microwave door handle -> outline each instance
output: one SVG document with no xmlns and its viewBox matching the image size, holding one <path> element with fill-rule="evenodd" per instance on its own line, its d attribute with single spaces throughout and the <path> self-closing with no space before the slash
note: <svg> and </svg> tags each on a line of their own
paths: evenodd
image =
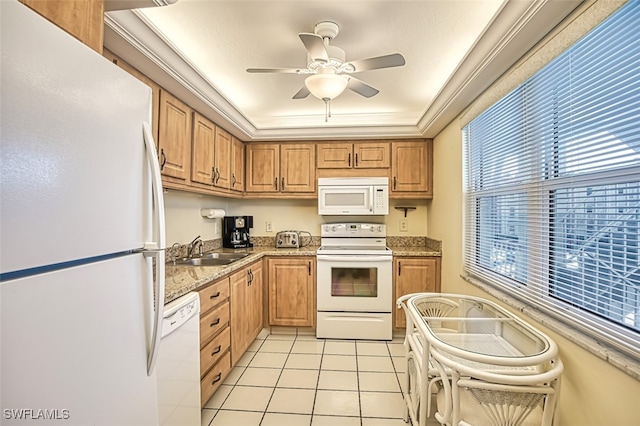
<svg viewBox="0 0 640 426">
<path fill-rule="evenodd" d="M 370 213 L 373 213 L 374 211 L 374 198 L 375 188 L 372 186 L 370 186 L 369 189 L 369 209 Z"/>
</svg>

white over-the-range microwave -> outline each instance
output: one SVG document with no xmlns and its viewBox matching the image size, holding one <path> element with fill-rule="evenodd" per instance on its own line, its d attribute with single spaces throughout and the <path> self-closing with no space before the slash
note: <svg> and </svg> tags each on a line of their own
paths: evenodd
<svg viewBox="0 0 640 426">
<path fill-rule="evenodd" d="M 318 178 L 318 214 L 323 215 L 387 215 L 389 211 L 389 190 L 387 177 L 356 177 L 352 178 Z"/>
</svg>

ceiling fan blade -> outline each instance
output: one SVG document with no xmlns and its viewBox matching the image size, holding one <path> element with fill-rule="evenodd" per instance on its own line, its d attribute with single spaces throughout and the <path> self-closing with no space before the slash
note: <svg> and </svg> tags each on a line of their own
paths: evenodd
<svg viewBox="0 0 640 426">
<path fill-rule="evenodd" d="M 305 84 L 293 97 L 293 99 L 302 99 L 307 97 L 310 93 L 309 89 L 308 89 Z"/>
<path fill-rule="evenodd" d="M 329 61 L 329 56 L 323 41 L 322 37 L 316 34 L 308 33 L 300 33 L 299 36 L 304 45 L 312 59 L 325 62 Z"/>
<path fill-rule="evenodd" d="M 355 68 L 355 72 L 359 72 L 363 71 L 401 66 L 405 65 L 405 60 L 402 54 L 396 53 L 382 56 L 352 61 L 349 63 Z"/>
<path fill-rule="evenodd" d="M 362 81 L 357 79 L 352 76 L 349 76 L 349 80 L 347 86 L 351 90 L 367 98 L 374 97 L 380 91 Z"/>
<path fill-rule="evenodd" d="M 287 73 L 298 74 L 303 73 L 307 70 L 303 70 L 295 68 L 249 68 L 245 70 L 249 73 Z"/>
</svg>

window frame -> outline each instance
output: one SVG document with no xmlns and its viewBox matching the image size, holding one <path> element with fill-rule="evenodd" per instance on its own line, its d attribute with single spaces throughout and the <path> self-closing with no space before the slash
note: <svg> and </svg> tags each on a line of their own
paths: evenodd
<svg viewBox="0 0 640 426">
<path fill-rule="evenodd" d="M 479 248 L 482 239 L 478 237 L 481 228 L 478 224 L 480 220 L 480 202 L 488 197 L 504 195 L 514 195 L 519 188 L 525 191 L 527 215 L 532 215 L 535 219 L 527 221 L 528 226 L 536 220 L 536 233 L 544 232 L 547 243 L 552 240 L 551 209 L 554 190 L 585 187 L 591 185 L 599 187 L 608 185 L 631 182 L 635 179 L 640 179 L 639 169 L 635 166 L 613 170 L 598 171 L 581 175 L 559 176 L 560 145 L 548 161 L 531 167 L 529 173 L 533 175 L 541 173 L 546 174 L 537 184 L 539 188 L 533 188 L 526 184 L 512 183 L 479 190 L 469 168 L 469 129 L 474 120 L 463 128 L 464 181 L 464 198 L 465 230 L 463 234 L 463 267 L 468 281 L 476 283 L 479 279 L 482 287 L 485 282 L 493 289 L 526 302 L 537 310 L 545 313 L 569 326 L 580 330 L 597 341 L 605 343 L 621 351 L 635 359 L 640 361 L 640 333 L 603 320 L 595 315 L 550 296 L 549 288 L 554 284 L 550 282 L 551 258 L 551 244 L 540 244 L 526 245 L 525 254 L 528 258 L 549 259 L 548 263 L 527 261 L 526 282 L 519 282 L 482 266 L 478 260 L 482 255 Z M 503 98 L 507 98 L 524 87 L 531 78 Z M 539 153 L 528 154 L 532 163 L 543 154 Z"/>
</svg>

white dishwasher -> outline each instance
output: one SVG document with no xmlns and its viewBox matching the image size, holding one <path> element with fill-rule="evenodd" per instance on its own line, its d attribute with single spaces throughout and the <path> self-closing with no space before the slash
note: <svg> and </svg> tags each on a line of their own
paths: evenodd
<svg viewBox="0 0 640 426">
<path fill-rule="evenodd" d="M 160 424 L 166 426 L 196 426 L 201 424 L 200 387 L 200 348 L 199 315 L 200 309 L 199 296 L 198 292 L 191 292 L 171 302 L 164 307 L 164 317 L 162 327 L 162 338 L 156 367 L 157 371 L 159 415 Z"/>
</svg>

